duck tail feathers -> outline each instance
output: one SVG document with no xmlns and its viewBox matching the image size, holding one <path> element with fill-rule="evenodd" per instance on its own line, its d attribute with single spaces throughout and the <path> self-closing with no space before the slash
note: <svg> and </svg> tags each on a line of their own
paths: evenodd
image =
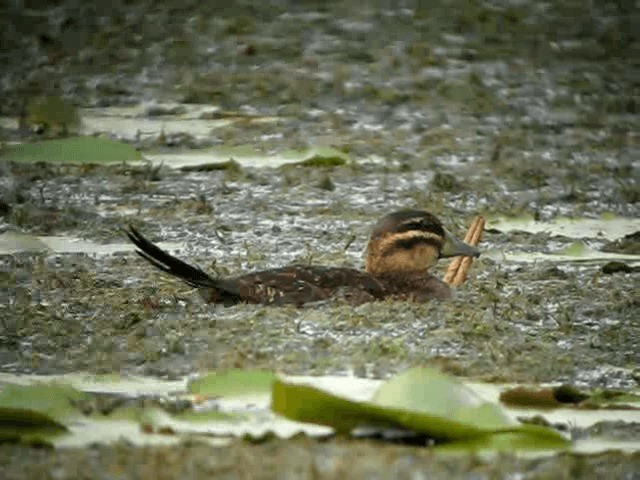
<svg viewBox="0 0 640 480">
<path fill-rule="evenodd" d="M 202 270 L 187 263 L 171 255 L 144 237 L 140 232 L 130 225 L 128 230 L 124 230 L 130 240 L 137 248 L 136 253 L 146 260 L 155 267 L 167 273 L 180 279 L 187 284 L 195 288 L 209 288 L 218 289 L 220 285 L 217 280 Z"/>
</svg>

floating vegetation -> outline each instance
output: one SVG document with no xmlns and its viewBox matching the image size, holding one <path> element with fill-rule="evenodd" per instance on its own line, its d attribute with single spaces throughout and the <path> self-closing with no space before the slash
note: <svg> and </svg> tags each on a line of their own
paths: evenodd
<svg viewBox="0 0 640 480">
<path fill-rule="evenodd" d="M 80 125 L 80 117 L 76 106 L 64 99 L 58 96 L 44 96 L 32 98 L 28 101 L 26 106 L 25 117 L 19 120 L 27 127 L 44 134 L 49 137 L 58 136 L 66 136 L 69 131 Z"/>
<path fill-rule="evenodd" d="M 197 378 L 189 382 L 188 387 L 189 393 L 210 396 L 235 396 L 251 394 L 269 393 L 276 378 L 275 374 L 269 371 L 261 370 L 245 370 L 235 369 L 224 371 L 211 373 Z"/>
<path fill-rule="evenodd" d="M 30 386 L 6 385 L 0 391 L 0 442 L 17 441 L 28 443 L 48 443 L 57 436 L 69 431 L 64 422 L 80 413 L 73 407 L 73 402 L 86 398 L 86 394 L 66 385 L 58 384 L 38 384 Z"/>
<path fill-rule="evenodd" d="M 180 167 L 180 170 L 186 172 L 200 172 L 223 171 L 231 171 L 237 173 L 241 173 L 242 168 L 238 162 L 234 159 L 230 159 L 230 160 L 223 162 L 197 164 Z"/>
<path fill-rule="evenodd" d="M 0 160 L 6 160 L 16 162 L 41 162 L 83 164 L 106 163 L 120 163 L 130 161 L 138 161 L 142 159 L 142 154 L 134 147 L 111 139 L 95 137 L 74 137 L 70 138 L 49 140 L 32 143 L 26 143 L 10 146 L 0 152 Z"/>
<path fill-rule="evenodd" d="M 436 444 L 446 445 L 446 449 L 487 449 L 491 450 L 546 449 L 566 448 L 570 444 L 562 435 L 549 428 L 514 423 L 498 405 L 484 402 L 472 391 L 459 381 L 433 370 L 424 368 L 414 368 L 396 376 L 381 386 L 370 402 L 357 402 L 328 393 L 313 387 L 277 381 L 274 385 L 272 408 L 278 413 L 294 420 L 331 426 L 339 433 L 350 433 L 359 427 L 400 428 L 423 436 Z"/>
</svg>

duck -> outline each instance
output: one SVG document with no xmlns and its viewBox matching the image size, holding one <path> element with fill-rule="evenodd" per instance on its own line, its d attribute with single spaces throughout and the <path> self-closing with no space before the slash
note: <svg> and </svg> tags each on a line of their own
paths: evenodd
<svg viewBox="0 0 640 480">
<path fill-rule="evenodd" d="M 428 211 L 407 209 L 390 213 L 380 218 L 371 231 L 365 252 L 365 269 L 313 265 L 309 266 L 296 264 L 238 275 L 224 278 L 212 275 L 168 253 L 149 240 L 131 224 L 125 233 L 136 248 L 136 253 L 156 268 L 177 278 L 197 290 L 206 303 L 230 306 L 239 304 L 288 305 L 301 306 L 305 304 L 336 298 L 342 298 L 353 305 L 389 299 L 401 301 L 422 302 L 452 298 L 452 292 L 448 285 L 429 272 L 440 258 L 460 256 L 478 257 L 481 253 L 477 248 L 458 239 L 445 229 L 439 219 Z"/>
</svg>

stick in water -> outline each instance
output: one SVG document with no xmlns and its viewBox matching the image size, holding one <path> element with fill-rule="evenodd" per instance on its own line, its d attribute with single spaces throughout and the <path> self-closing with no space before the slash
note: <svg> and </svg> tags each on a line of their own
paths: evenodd
<svg viewBox="0 0 640 480">
<path fill-rule="evenodd" d="M 472 257 L 464 256 L 458 256 L 453 259 L 448 267 L 444 277 L 444 282 L 452 286 L 459 286 L 466 280 L 468 272 L 473 261 Z M 477 216 L 472 223 L 465 237 L 465 242 L 476 247 L 481 239 L 485 223 L 485 219 L 481 216 Z"/>
</svg>

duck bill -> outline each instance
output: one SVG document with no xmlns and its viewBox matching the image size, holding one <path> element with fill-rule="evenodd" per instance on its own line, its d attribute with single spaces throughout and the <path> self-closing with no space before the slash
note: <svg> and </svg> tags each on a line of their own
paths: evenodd
<svg viewBox="0 0 640 480">
<path fill-rule="evenodd" d="M 478 257 L 481 252 L 477 248 L 458 239 L 453 236 L 445 229 L 445 240 L 440 253 L 440 258 L 445 258 L 449 257 L 462 256 Z"/>
</svg>

